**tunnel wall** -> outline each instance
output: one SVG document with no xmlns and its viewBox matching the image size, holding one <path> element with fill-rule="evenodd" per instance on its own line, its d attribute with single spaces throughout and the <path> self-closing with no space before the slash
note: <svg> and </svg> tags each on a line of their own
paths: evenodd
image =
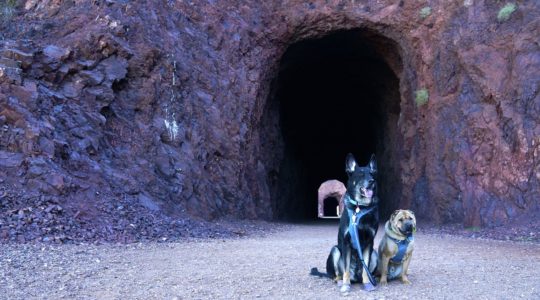
<svg viewBox="0 0 540 300">
<path fill-rule="evenodd" d="M 534 1 L 521 3 L 506 21 L 496 19 L 502 4 L 489 1 L 432 1 L 429 6 L 412 1 L 289 1 L 286 5 L 270 1 L 155 2 L 143 3 L 80 1 L 62 3 L 46 0 L 21 4 L 13 22 L 3 22 L 2 54 L 10 59 L 2 62 L 0 113 L 2 125 L 0 161 L 4 198 L 28 207 L 37 200 L 63 204 L 65 216 L 90 216 L 85 224 L 122 217 L 114 207 L 116 203 L 142 206 L 157 213 L 205 218 L 230 217 L 271 219 L 278 205 L 271 197 L 283 179 L 272 170 L 282 157 L 278 119 L 268 119 L 267 110 L 280 109 L 268 100 L 281 58 L 289 45 L 307 38 L 320 38 L 336 30 L 367 29 L 398 44 L 403 70 L 395 69 L 396 57 L 379 50 L 398 76 L 401 112 L 396 125 L 403 140 L 399 155 L 401 193 L 393 200 L 396 206 L 414 209 L 419 218 L 440 222 L 462 222 L 468 226 L 501 224 L 531 213 L 538 217 L 540 186 L 540 143 L 539 48 L 538 44 L 540 5 Z M 293 177 L 296 170 L 284 170 Z"/>
</svg>

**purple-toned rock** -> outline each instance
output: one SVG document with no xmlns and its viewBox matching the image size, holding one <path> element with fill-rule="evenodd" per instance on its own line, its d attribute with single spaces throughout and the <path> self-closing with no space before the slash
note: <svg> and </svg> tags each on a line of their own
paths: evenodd
<svg viewBox="0 0 540 300">
<path fill-rule="evenodd" d="M 93 85 L 98 85 L 103 82 L 104 78 L 104 74 L 99 71 L 95 70 L 84 70 L 79 73 L 79 74 L 83 79 L 87 80 L 88 84 Z"/>
<path fill-rule="evenodd" d="M 154 202 L 151 198 L 146 195 L 141 193 L 138 197 L 139 203 L 148 209 L 152 211 L 159 211 L 160 209 L 158 204 Z"/>
<path fill-rule="evenodd" d="M 104 85 L 98 85 L 100 86 L 91 87 L 84 89 L 83 93 L 85 93 L 89 96 L 93 97 L 95 100 L 103 102 L 108 103 L 114 100 L 114 94 L 112 89 L 111 88 Z"/>
<path fill-rule="evenodd" d="M 158 157 L 156 160 L 156 167 L 158 172 L 162 175 L 166 177 L 172 177 L 175 173 L 175 171 L 169 160 L 169 158 L 162 156 L 163 157 Z"/>
<path fill-rule="evenodd" d="M 38 104 L 36 101 L 39 95 L 37 88 L 36 82 L 31 80 L 25 80 L 22 86 L 16 86 L 12 87 L 11 94 L 12 96 L 17 98 L 20 101 L 25 104 L 27 108 L 34 109 L 38 109 Z"/>
<path fill-rule="evenodd" d="M 80 82 L 66 82 L 63 87 L 62 89 L 62 93 L 65 97 L 70 98 L 76 98 L 80 95 L 82 90 L 85 86 Z"/>
<path fill-rule="evenodd" d="M 45 181 L 57 190 L 57 191 L 61 192 L 64 188 L 65 185 L 64 178 L 62 175 L 53 173 L 48 175 L 47 176 L 45 180 L 47 180 Z"/>
<path fill-rule="evenodd" d="M 14 153 L 0 150 L 0 167 L 7 168 L 12 168 L 19 167 L 21 166 L 24 159 L 23 154 L 19 153 Z"/>
<path fill-rule="evenodd" d="M 48 61 L 55 62 L 60 62 L 66 60 L 69 56 L 71 54 L 71 50 L 54 45 L 48 45 L 43 49 L 43 53 L 48 59 Z"/>
<path fill-rule="evenodd" d="M 41 151 L 46 157 L 50 158 L 54 157 L 55 153 L 55 146 L 54 142 L 50 139 L 42 136 L 42 137 L 39 138 L 39 140 L 38 144 Z"/>
<path fill-rule="evenodd" d="M 33 178 L 37 177 L 47 172 L 47 164 L 43 158 L 31 158 L 26 161 L 29 163 L 28 174 L 31 178 Z"/>
<path fill-rule="evenodd" d="M 112 82 L 124 79 L 127 73 L 127 68 L 128 64 L 126 59 L 117 57 L 115 56 L 111 56 L 101 62 L 99 66 L 103 69 L 107 81 Z"/>
<path fill-rule="evenodd" d="M 22 82 L 21 71 L 20 66 L 18 62 L 14 60 L 5 58 L 0 58 L 0 83 L 4 82 L 14 84 L 20 85 Z"/>
</svg>

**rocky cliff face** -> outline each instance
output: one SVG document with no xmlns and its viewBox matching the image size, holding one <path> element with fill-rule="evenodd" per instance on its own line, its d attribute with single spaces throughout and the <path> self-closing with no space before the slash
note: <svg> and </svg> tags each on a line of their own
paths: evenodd
<svg viewBox="0 0 540 300">
<path fill-rule="evenodd" d="M 438 222 L 462 222 L 468 226 L 501 224 L 531 212 L 538 218 L 540 189 L 540 44 L 540 3 L 526 0 L 504 9 L 504 1 L 362 1 L 148 1 L 86 1 L 24 0 L 3 12 L 0 70 L 0 171 L 3 238 L 40 227 L 31 220 L 31 215 L 48 209 L 53 230 L 70 222 L 89 228 L 101 223 L 116 224 L 103 230 L 124 233 L 141 212 L 160 218 L 184 219 L 189 217 L 284 218 L 316 216 L 317 186 L 325 180 L 344 176 L 343 165 L 346 152 L 353 152 L 362 163 L 370 152 L 378 154 L 384 214 L 401 206 L 415 210 L 418 217 Z"/>
</svg>

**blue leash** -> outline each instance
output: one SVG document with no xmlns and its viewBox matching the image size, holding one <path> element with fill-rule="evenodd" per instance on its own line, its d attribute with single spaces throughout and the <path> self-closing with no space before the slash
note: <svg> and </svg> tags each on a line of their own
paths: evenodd
<svg viewBox="0 0 540 300">
<path fill-rule="evenodd" d="M 356 212 L 351 209 L 347 208 L 348 212 L 351 217 L 348 230 L 351 237 L 352 244 L 353 248 L 357 250 L 358 257 L 362 264 L 367 274 L 372 285 L 375 286 L 377 285 L 375 278 L 373 278 L 368 266 L 367 267 L 362 256 L 362 250 L 359 237 L 357 228 L 360 221 L 362 217 L 371 212 L 375 207 L 375 206 L 368 209 L 361 210 L 357 207 Z"/>
</svg>

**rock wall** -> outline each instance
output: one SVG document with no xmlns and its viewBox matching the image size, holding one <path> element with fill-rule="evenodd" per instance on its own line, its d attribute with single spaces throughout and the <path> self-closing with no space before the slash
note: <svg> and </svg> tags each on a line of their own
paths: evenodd
<svg viewBox="0 0 540 300">
<path fill-rule="evenodd" d="M 381 45 L 379 52 L 399 79 L 401 113 L 397 125 L 402 142 L 394 154 L 398 160 L 398 179 L 402 192 L 391 200 L 394 207 L 410 207 L 422 218 L 438 222 L 462 222 L 468 226 L 501 224 L 540 208 L 540 101 L 539 88 L 540 68 L 540 3 L 522 0 L 507 18 L 497 16 L 505 3 L 494 1 L 336 1 L 152 1 L 89 1 L 20 0 L 10 16 L 3 14 L 0 69 L 0 179 L 4 224 L 24 209 L 59 205 L 64 219 L 92 226 L 100 222 L 117 222 L 126 218 L 118 207 L 133 207 L 177 218 L 201 217 L 207 219 L 219 217 L 272 219 L 279 199 L 276 178 L 287 178 L 277 167 L 284 158 L 279 121 L 264 115 L 274 104 L 268 102 L 281 57 L 290 45 L 309 38 L 319 38 L 338 30 L 358 29 L 369 31 L 392 41 L 398 46 L 398 57 Z M 21 221 L 15 231 L 31 226 Z"/>
</svg>

